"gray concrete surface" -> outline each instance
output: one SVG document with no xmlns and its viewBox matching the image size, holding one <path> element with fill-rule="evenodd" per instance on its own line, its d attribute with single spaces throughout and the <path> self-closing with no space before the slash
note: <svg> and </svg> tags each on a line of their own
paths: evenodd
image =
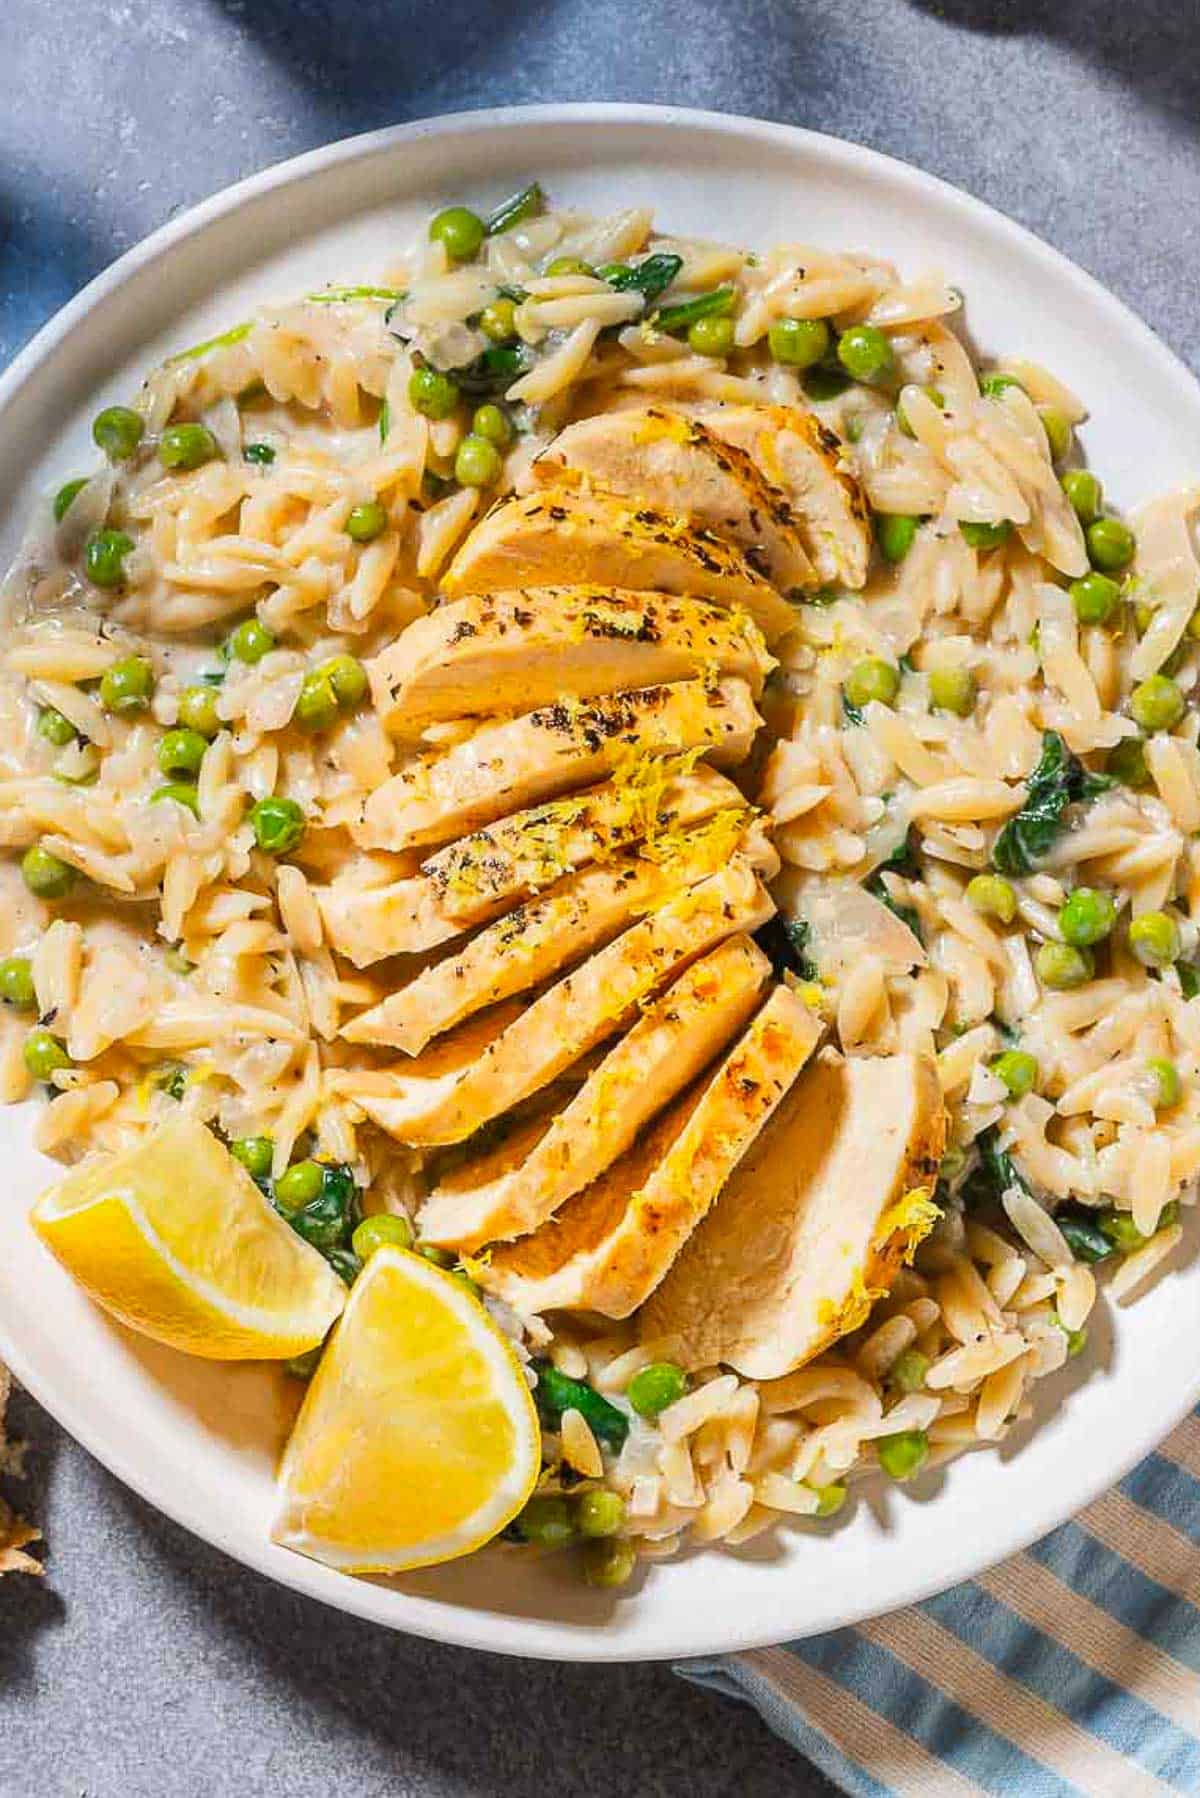
<svg viewBox="0 0 1200 1798">
<path fill-rule="evenodd" d="M 525 101 L 610 98 L 701 105 L 801 123 L 886 150 L 949 178 L 1029 225 L 1112 286 L 1197 367 L 1193 319 L 1200 236 L 1200 70 L 1192 8 L 1160 0 L 857 0 L 506 0 L 72 0 L 0 0 L 0 364 L 92 274 L 178 209 L 267 163 L 349 133 L 446 110 Z M 562 1790 L 624 1798 L 813 1797 L 830 1789 L 747 1712 L 684 1687 L 665 1668 L 579 1669 L 497 1661 L 402 1638 L 323 1610 L 240 1570 L 147 1511 L 24 1399 L 15 1420 L 35 1442 L 27 1497 L 47 1530 L 49 1579 L 0 1587 L 0 1794 L 8 1798 L 526 1798 Z"/>
</svg>

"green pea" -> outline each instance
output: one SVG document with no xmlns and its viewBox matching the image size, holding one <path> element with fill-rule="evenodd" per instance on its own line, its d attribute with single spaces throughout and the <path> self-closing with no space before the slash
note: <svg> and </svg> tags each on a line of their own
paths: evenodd
<svg viewBox="0 0 1200 1798">
<path fill-rule="evenodd" d="M 210 740 L 220 732 L 221 723 L 216 710 L 216 697 L 212 688 L 206 685 L 194 685 L 185 689 L 180 698 L 179 707 L 179 717 L 182 725 Z"/>
<path fill-rule="evenodd" d="M 159 461 L 169 470 L 194 470 L 221 456 L 220 447 L 213 433 L 205 426 L 193 422 L 166 426 L 161 435 L 158 448 Z"/>
<path fill-rule="evenodd" d="M 75 883 L 76 870 L 39 844 L 35 844 L 26 851 L 21 862 L 22 875 L 27 887 L 35 896 L 45 899 L 60 899 L 66 897 Z"/>
<path fill-rule="evenodd" d="M 639 1416 L 654 1417 L 683 1396 L 688 1389 L 687 1374 L 677 1364 L 669 1362 L 652 1362 L 634 1374 L 626 1390 L 626 1397 Z"/>
<path fill-rule="evenodd" d="M 875 534 L 881 554 L 889 563 L 897 564 L 903 560 L 912 548 L 920 521 L 916 516 L 894 513 L 875 515 Z"/>
<path fill-rule="evenodd" d="M 0 1000 L 18 1009 L 32 1009 L 36 1003 L 36 995 L 32 974 L 31 962 L 27 957 L 13 956 L 0 960 Z"/>
<path fill-rule="evenodd" d="M 132 656 L 112 664 L 105 672 L 100 681 L 99 695 L 102 703 L 107 710 L 119 716 L 128 716 L 146 708 L 154 691 L 154 678 L 152 665 L 146 657 Z"/>
<path fill-rule="evenodd" d="M 256 618 L 248 618 L 238 625 L 230 635 L 227 645 L 229 656 L 249 665 L 257 665 L 276 645 L 276 638 L 273 632 Z"/>
<path fill-rule="evenodd" d="M 1137 1227 L 1130 1214 L 1110 1206 L 1097 1213 L 1097 1221 L 1102 1234 L 1123 1254 L 1133 1253 L 1149 1240 Z"/>
<path fill-rule="evenodd" d="M 500 296 L 483 309 L 479 316 L 478 323 L 480 330 L 494 343 L 506 342 L 515 335 L 515 319 L 516 303 L 508 296 Z"/>
<path fill-rule="evenodd" d="M 1015 1049 L 1006 1051 L 992 1061 L 990 1070 L 1001 1079 L 1011 1099 L 1020 1099 L 1032 1091 L 1037 1081 L 1039 1069 L 1037 1059 L 1027 1052 Z"/>
<path fill-rule="evenodd" d="M 1064 942 L 1077 948 L 1093 946 L 1108 937 L 1116 923 L 1117 909 L 1111 894 L 1085 886 L 1078 886 L 1070 894 L 1058 913 L 1058 923 Z"/>
<path fill-rule="evenodd" d="M 687 330 L 687 341 L 690 349 L 697 354 L 713 358 L 727 357 L 735 348 L 735 332 L 734 321 L 728 317 L 713 316 L 694 320 Z"/>
<path fill-rule="evenodd" d="M 1016 914 L 1017 906 L 1017 892 L 1010 882 L 998 875 L 982 874 L 972 878 L 964 893 L 969 904 L 982 915 L 992 917 L 1005 924 L 1011 924 Z"/>
<path fill-rule="evenodd" d="M 887 1374 L 888 1383 L 907 1395 L 923 1389 L 926 1374 L 931 1363 L 929 1357 L 910 1347 L 902 1352 L 893 1363 Z"/>
<path fill-rule="evenodd" d="M 87 483 L 87 477 L 72 479 L 59 488 L 54 497 L 52 504 L 53 517 L 56 523 L 61 523 L 75 498 Z"/>
<path fill-rule="evenodd" d="M 68 1068 L 72 1065 L 71 1058 L 60 1042 L 46 1028 L 36 1028 L 28 1034 L 23 1045 L 23 1061 L 28 1072 L 35 1080 L 48 1081 L 54 1072 Z"/>
<path fill-rule="evenodd" d="M 1084 985 L 1093 978 L 1094 964 L 1090 950 L 1056 942 L 1047 942 L 1040 946 L 1034 958 L 1035 970 L 1040 981 L 1051 990 L 1068 990 Z"/>
<path fill-rule="evenodd" d="M 324 1170 L 317 1161 L 306 1159 L 295 1163 L 282 1173 L 275 1183 L 275 1200 L 278 1207 L 287 1214 L 297 1213 L 320 1195 L 324 1181 Z"/>
<path fill-rule="evenodd" d="M 886 706 L 892 706 L 898 694 L 900 685 L 900 671 L 891 664 L 879 658 L 868 657 L 861 660 L 850 669 L 843 683 L 843 692 L 847 703 L 860 709 L 873 701 L 878 701 Z"/>
<path fill-rule="evenodd" d="M 1087 528 L 1085 533 L 1089 557 L 1095 567 L 1107 572 L 1124 570 L 1132 561 L 1136 552 L 1136 540 L 1133 534 L 1121 520 L 1111 516 L 1096 518 Z"/>
<path fill-rule="evenodd" d="M 320 664 L 317 672 L 330 682 L 340 709 L 351 710 L 361 702 L 367 692 L 368 678 L 364 666 L 357 658 L 344 653 Z"/>
<path fill-rule="evenodd" d="M 840 367 L 831 367 L 823 363 L 805 370 L 803 382 L 806 397 L 815 404 L 834 400 L 845 392 L 849 384 L 849 378 Z"/>
<path fill-rule="evenodd" d="M 337 718 L 339 711 L 337 696 L 330 678 L 318 670 L 305 676 L 291 720 L 308 733 L 315 733 L 329 728 Z"/>
<path fill-rule="evenodd" d="M 564 255 L 555 258 L 546 266 L 543 272 L 546 277 L 553 278 L 572 276 L 594 276 L 596 272 L 592 266 L 576 256 Z"/>
<path fill-rule="evenodd" d="M 573 1542 L 577 1534 L 573 1507 L 566 1497 L 556 1494 L 534 1494 L 514 1521 L 513 1531 L 527 1542 L 546 1548 L 562 1548 Z"/>
<path fill-rule="evenodd" d="M 288 853 L 297 847 L 305 832 L 306 822 L 302 808 L 294 800 L 269 796 L 258 801 L 250 810 L 249 817 L 258 847 L 267 853 L 276 856 Z"/>
<path fill-rule="evenodd" d="M 1103 491 L 1101 483 L 1091 471 L 1084 469 L 1073 469 L 1065 472 L 1061 478 L 1062 488 L 1080 523 L 1086 527 L 1098 519 L 1103 502 Z"/>
<path fill-rule="evenodd" d="M 174 973 L 185 976 L 193 970 L 196 964 L 190 961 L 183 949 L 178 945 L 170 945 L 164 952 L 164 959 L 167 965 Z"/>
<path fill-rule="evenodd" d="M 895 417 L 896 423 L 901 432 L 911 438 L 915 435 L 902 402 L 896 406 Z M 940 389 L 932 386 L 925 386 L 920 389 L 939 409 L 944 406 L 944 395 Z"/>
<path fill-rule="evenodd" d="M 114 461 L 127 460 L 136 451 L 144 432 L 144 421 L 140 414 L 130 408 L 119 406 L 104 408 L 96 417 L 92 426 L 92 437 L 97 446 Z"/>
<path fill-rule="evenodd" d="M 245 445 L 243 449 L 243 459 L 252 465 L 263 467 L 269 467 L 275 462 L 277 453 L 275 448 L 267 442 L 253 442 Z"/>
<path fill-rule="evenodd" d="M 1179 1103 L 1182 1090 L 1181 1078 L 1177 1067 L 1174 1062 L 1164 1058 L 1153 1058 L 1146 1065 L 1155 1078 L 1157 1091 L 1154 1103 L 1156 1109 L 1170 1109 Z"/>
<path fill-rule="evenodd" d="M 1184 696 L 1178 684 L 1168 676 L 1158 673 L 1150 676 L 1133 689 L 1130 699 L 1130 712 L 1135 722 L 1145 731 L 1152 732 L 1171 729 L 1178 724 L 1185 710 Z"/>
<path fill-rule="evenodd" d="M 484 239 L 486 229 L 483 221 L 466 207 L 456 206 L 441 211 L 431 220 L 428 233 L 430 241 L 442 243 L 451 259 L 460 262 L 469 260 L 476 255 Z"/>
<path fill-rule="evenodd" d="M 230 1154 L 256 1179 L 265 1179 L 270 1175 L 274 1149 L 273 1139 L 265 1135 L 235 1139 L 229 1143 Z"/>
<path fill-rule="evenodd" d="M 306 1381 L 312 1378 L 320 1362 L 323 1353 L 324 1343 L 287 1360 L 284 1364 L 287 1374 L 295 1378 Z"/>
<path fill-rule="evenodd" d="M 1129 946 L 1136 958 L 1146 967 L 1160 968 L 1174 963 L 1179 957 L 1182 947 L 1180 930 L 1174 918 L 1162 911 L 1150 911 L 1140 915 L 1130 923 L 1128 935 Z"/>
<path fill-rule="evenodd" d="M 1067 1351 L 1068 1359 L 1076 1358 L 1083 1350 L 1087 1342 L 1087 1332 L 1086 1328 L 1075 1330 L 1068 1329 L 1057 1312 L 1053 1311 L 1051 1315 L 1054 1322 L 1062 1331 L 1067 1341 Z"/>
<path fill-rule="evenodd" d="M 391 1245 L 406 1250 L 412 1248 L 413 1234 L 411 1225 L 405 1216 L 384 1213 L 365 1218 L 356 1226 L 352 1236 L 352 1249 L 365 1264 L 378 1249 Z"/>
<path fill-rule="evenodd" d="M 1039 408 L 1039 416 L 1046 435 L 1052 461 L 1061 462 L 1070 451 L 1073 441 L 1073 433 L 1071 423 L 1060 409 L 1051 405 Z"/>
<path fill-rule="evenodd" d="M 831 330 L 825 320 L 777 318 L 771 323 L 768 333 L 768 345 L 771 356 L 778 363 L 800 369 L 808 369 L 821 361 L 829 352 L 832 341 Z"/>
<path fill-rule="evenodd" d="M 1135 736 L 1122 739 L 1109 753 L 1106 759 L 1106 772 L 1122 783 L 1134 789 L 1143 788 L 1151 782 L 1145 755 L 1144 739 Z"/>
<path fill-rule="evenodd" d="M 1024 392 L 1023 384 L 1014 376 L 999 372 L 985 374 L 980 380 L 980 391 L 983 396 L 994 399 L 1002 396 L 1005 391 L 1012 389 Z"/>
<path fill-rule="evenodd" d="M 1109 577 L 1094 570 L 1071 583 L 1068 589 L 1076 616 L 1083 624 L 1104 624 L 1109 620 L 1120 599 L 1120 586 Z"/>
<path fill-rule="evenodd" d="M 822 1519 L 834 1516 L 844 1507 L 847 1497 L 847 1487 L 838 1481 L 815 1489 L 818 1501 L 815 1515 Z"/>
<path fill-rule="evenodd" d="M 436 1245 L 428 1243 L 419 1243 L 416 1247 L 416 1252 L 419 1256 L 432 1264 L 444 1270 L 450 1270 L 454 1265 L 454 1256 L 448 1251 Z"/>
<path fill-rule="evenodd" d="M 41 710 L 38 717 L 37 730 L 41 737 L 56 747 L 62 747 L 74 740 L 77 734 L 75 728 L 65 716 L 55 708 L 49 707 Z"/>
<path fill-rule="evenodd" d="M 169 776 L 193 774 L 198 770 L 208 746 L 207 741 L 199 732 L 185 728 L 171 730 L 165 733 L 158 746 L 157 759 L 160 769 Z"/>
<path fill-rule="evenodd" d="M 612 1538 L 607 1540 L 587 1542 L 584 1546 L 582 1561 L 584 1578 L 589 1585 L 602 1589 L 618 1588 L 628 1582 L 636 1566 L 636 1550 L 626 1538 Z"/>
<path fill-rule="evenodd" d="M 151 803 L 171 801 L 191 811 L 195 817 L 199 818 L 199 802 L 197 786 L 193 783 L 181 781 L 172 781 L 159 786 L 150 796 Z"/>
<path fill-rule="evenodd" d="M 932 669 L 929 676 L 929 690 L 931 703 L 934 709 L 943 710 L 960 717 L 967 717 L 974 709 L 977 697 L 977 682 L 973 673 L 968 669 L 959 665 Z"/>
<path fill-rule="evenodd" d="M 499 478 L 502 468 L 501 458 L 496 448 L 484 438 L 474 434 L 469 434 L 463 438 L 457 449 L 455 460 L 455 477 L 461 486 L 482 488 L 491 485 Z"/>
<path fill-rule="evenodd" d="M 120 586 L 124 578 L 124 560 L 134 547 L 133 539 L 124 531 L 106 528 L 94 532 L 88 539 L 84 548 L 84 567 L 89 580 L 100 589 L 111 589 Z"/>
<path fill-rule="evenodd" d="M 895 364 L 891 341 L 884 332 L 870 325 L 857 325 L 845 330 L 838 343 L 837 356 L 843 368 L 853 379 L 865 383 L 877 382 L 890 375 Z"/>
<path fill-rule="evenodd" d="M 1011 520 L 1003 520 L 994 523 L 973 521 L 961 521 L 959 525 L 960 533 L 969 546 L 978 550 L 987 550 L 997 547 L 1007 540 L 1012 530 Z"/>
<path fill-rule="evenodd" d="M 375 540 L 386 530 L 389 522 L 386 508 L 376 500 L 362 503 L 353 507 L 346 517 L 344 525 L 345 532 L 353 541 L 364 544 Z"/>
<path fill-rule="evenodd" d="M 513 429 L 508 416 L 501 407 L 493 403 L 487 403 L 476 409 L 472 421 L 472 433 L 502 449 L 512 441 Z"/>
<path fill-rule="evenodd" d="M 459 389 L 449 375 L 426 365 L 415 369 L 410 377 L 408 385 L 408 398 L 415 411 L 432 420 L 443 420 L 453 413 L 459 402 Z"/>
<path fill-rule="evenodd" d="M 580 1493 L 575 1501 L 575 1522 L 580 1535 L 588 1539 L 603 1539 L 617 1536 L 625 1521 L 625 1504 L 619 1495 L 607 1489 L 592 1489 Z"/>
<path fill-rule="evenodd" d="M 924 1430 L 913 1429 L 899 1432 L 876 1440 L 876 1453 L 880 1466 L 894 1480 L 903 1481 L 913 1477 L 925 1463 L 929 1451 L 928 1438 Z"/>
</svg>

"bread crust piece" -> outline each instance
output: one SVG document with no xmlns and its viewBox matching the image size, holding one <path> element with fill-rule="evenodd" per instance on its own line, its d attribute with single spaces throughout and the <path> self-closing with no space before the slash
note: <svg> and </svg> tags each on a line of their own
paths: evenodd
<svg viewBox="0 0 1200 1798">
<path fill-rule="evenodd" d="M 712 875 L 738 855 L 769 879 L 780 865 L 766 837 L 745 809 L 721 813 L 670 843 L 669 850 L 645 855 L 634 851 L 566 878 L 545 894 L 515 908 L 379 1004 L 353 1019 L 340 1033 L 346 1040 L 398 1048 L 414 1056 L 432 1039 L 487 1006 L 537 986 L 676 893 Z"/>
<path fill-rule="evenodd" d="M 668 753 L 697 748 L 720 766 L 745 760 L 761 722 L 745 682 L 729 679 L 712 686 L 696 680 L 644 688 L 587 702 L 563 702 L 483 727 L 444 754 L 416 759 L 376 789 L 366 803 L 360 837 L 366 847 L 398 851 L 444 841 L 574 787 L 596 782 L 634 755 Z"/>
<path fill-rule="evenodd" d="M 647 1300 L 815 1048 L 821 1034 L 821 1022 L 790 989 L 778 985 L 713 1076 L 703 1079 L 618 1162 L 530 1237 L 494 1250 L 477 1272 L 481 1283 L 526 1315 L 552 1309 L 590 1310 L 612 1318 L 625 1318 Z"/>
<path fill-rule="evenodd" d="M 678 411 L 653 406 L 597 414 L 567 426 L 532 464 L 533 479 L 561 484 L 567 471 L 604 489 L 661 507 L 678 506 L 698 522 L 737 545 L 751 566 L 785 595 L 816 585 L 816 577 L 785 498 L 766 481 L 744 449 L 722 440 L 703 423 Z"/>
<path fill-rule="evenodd" d="M 395 955 L 424 953 L 497 916 L 527 895 L 544 890 L 581 867 L 606 860 L 628 846 L 681 830 L 743 800 L 736 785 L 703 762 L 688 772 L 676 772 L 687 757 L 648 758 L 635 779 L 621 776 L 565 798 L 530 807 L 472 833 L 426 857 L 418 874 L 370 888 L 339 880 L 314 892 L 331 946 L 361 968 Z"/>
<path fill-rule="evenodd" d="M 418 1221 L 422 1240 L 474 1251 L 493 1241 L 508 1240 L 533 1231 L 575 1193 L 587 1186 L 630 1147 L 642 1126 L 689 1084 L 750 1016 L 769 977 L 771 964 L 747 936 L 737 936 L 722 944 L 685 971 L 614 1046 L 569 1103 L 515 1167 L 503 1150 L 457 1169 L 428 1198 Z"/>
<path fill-rule="evenodd" d="M 464 541 L 440 585 L 447 598 L 550 583 L 599 583 L 627 589 L 696 596 L 719 606 L 745 609 L 771 645 L 795 626 L 794 610 L 730 542 L 680 513 L 677 495 L 662 509 L 630 498 L 556 482 L 497 501 Z"/>
<path fill-rule="evenodd" d="M 527 711 L 569 696 L 582 700 L 606 693 L 702 677 L 730 676 L 744 680 L 756 697 L 774 663 L 759 628 L 745 611 L 732 611 L 690 597 L 594 586 L 541 586 L 465 597 L 420 617 L 368 664 L 372 695 L 381 722 L 392 734 L 415 736 L 429 723 L 468 716 Z"/>
<path fill-rule="evenodd" d="M 945 1139 L 945 1105 L 933 1060 L 912 1054 L 843 1060 L 830 1054 L 814 1064 L 791 1092 L 638 1320 L 643 1339 L 677 1334 L 685 1366 L 723 1362 L 749 1378 L 775 1379 L 807 1363 L 845 1333 L 859 1327 L 938 1215 L 932 1200 Z"/>
<path fill-rule="evenodd" d="M 858 589 L 865 584 L 872 550 L 871 512 L 841 438 L 811 412 L 801 407 L 728 405 L 705 408 L 697 415 L 714 434 L 749 454 L 769 484 L 784 495 L 815 570 L 823 582 Z"/>
<path fill-rule="evenodd" d="M 750 933 L 771 915 L 773 904 L 752 869 L 735 859 L 726 869 L 673 898 L 611 942 L 524 1008 L 514 1000 L 467 1022 L 403 1066 L 375 1073 L 348 1072 L 331 1076 L 331 1085 L 359 1105 L 380 1127 L 402 1143 L 430 1147 L 459 1142 L 549 1084 L 600 1043 L 627 1026 L 639 1004 L 715 943 L 739 932 Z"/>
</svg>

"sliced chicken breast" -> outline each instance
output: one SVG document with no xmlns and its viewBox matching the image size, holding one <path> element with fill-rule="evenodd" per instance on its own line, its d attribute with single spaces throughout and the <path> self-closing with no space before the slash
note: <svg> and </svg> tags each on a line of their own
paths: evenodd
<svg viewBox="0 0 1200 1798">
<path fill-rule="evenodd" d="M 681 513 L 678 494 L 661 510 L 621 496 L 560 484 L 498 501 L 465 540 L 441 582 L 443 594 L 452 597 L 554 583 L 597 583 L 625 589 L 695 596 L 724 607 L 744 609 L 762 629 L 769 645 L 795 626 L 794 610 L 731 544 Z"/>
<path fill-rule="evenodd" d="M 945 1135 L 945 1109 L 935 1066 L 930 1059 L 907 1053 L 878 1058 L 822 1059 L 793 1089 L 646 1307 L 639 1325 L 646 1340 L 664 1333 L 680 1337 L 686 1366 L 727 1363 L 748 1378 L 773 1379 L 801 1366 L 862 1322 L 938 1215 L 932 1201 Z"/>
<path fill-rule="evenodd" d="M 698 414 L 710 431 L 748 454 L 771 487 L 783 494 L 806 550 L 822 582 L 857 589 L 865 584 L 872 548 L 871 514 L 864 493 L 850 466 L 846 448 L 836 433 L 809 411 L 799 407 L 730 405 L 706 408 Z"/>
<path fill-rule="evenodd" d="M 457 1169 L 431 1194 L 419 1216 L 422 1239 L 465 1251 L 532 1232 L 565 1201 L 591 1183 L 631 1145 L 643 1125 L 688 1085 L 750 1016 L 770 975 L 770 963 L 748 937 L 740 936 L 723 943 L 680 976 L 608 1054 L 572 1100 L 516 1166 L 506 1149 Z"/>
<path fill-rule="evenodd" d="M 397 851 L 445 840 L 573 787 L 592 783 L 638 755 L 702 748 L 718 764 L 731 765 L 745 759 L 761 721 L 745 682 L 729 679 L 710 687 L 704 681 L 688 681 L 640 689 L 587 702 L 563 702 L 484 727 L 444 754 L 417 759 L 376 789 L 365 804 L 363 846 Z"/>
<path fill-rule="evenodd" d="M 429 722 L 505 711 L 522 712 L 569 697 L 580 698 L 703 676 L 728 675 L 744 680 L 756 697 L 774 661 L 750 615 L 681 596 L 588 586 L 541 587 L 465 597 L 418 619 L 367 666 L 375 707 L 386 729 L 396 735 L 417 735 Z"/>
<path fill-rule="evenodd" d="M 478 1274 L 481 1283 L 526 1315 L 553 1309 L 587 1309 L 615 1319 L 627 1316 L 647 1300 L 812 1053 L 822 1032 L 819 1020 L 789 989 L 777 986 L 713 1077 L 691 1091 L 632 1150 L 532 1235 L 494 1250 Z"/>
<path fill-rule="evenodd" d="M 689 773 L 679 773 L 680 757 L 646 758 L 637 780 L 616 779 L 576 795 L 518 812 L 431 855 L 415 876 L 368 889 L 342 881 L 314 890 L 329 942 L 360 969 L 393 955 L 425 953 L 501 913 L 524 896 L 550 886 L 575 869 L 606 858 L 639 841 L 681 830 L 725 808 L 743 805 L 742 795 L 730 780 L 702 763 Z"/>
<path fill-rule="evenodd" d="M 345 1026 L 341 1033 L 349 1041 L 394 1047 L 414 1056 L 432 1039 L 470 1015 L 519 992 L 527 992 L 613 936 L 636 917 L 724 867 L 738 854 L 767 879 L 779 866 L 768 838 L 745 809 L 721 813 L 685 835 L 664 854 L 630 853 L 566 878 L 547 894 L 517 907 L 444 959 L 420 973 L 409 984 Z"/>
<path fill-rule="evenodd" d="M 737 863 L 671 899 L 549 989 L 489 1041 L 487 1033 L 492 1011 L 468 1022 L 403 1067 L 365 1076 L 354 1072 L 332 1076 L 332 1084 L 397 1140 L 417 1146 L 437 1146 L 461 1141 L 548 1084 L 629 1021 L 637 1005 L 709 948 L 736 932 L 750 933 L 772 914 L 772 902 L 753 871 L 743 863 Z"/>
<path fill-rule="evenodd" d="M 607 491 L 639 499 L 657 507 L 679 509 L 740 548 L 748 563 L 784 594 L 814 586 L 817 580 L 785 498 L 767 482 L 745 450 L 725 442 L 698 419 L 655 406 L 594 415 L 567 426 L 531 466 L 533 478 L 560 485 L 570 473 Z"/>
</svg>

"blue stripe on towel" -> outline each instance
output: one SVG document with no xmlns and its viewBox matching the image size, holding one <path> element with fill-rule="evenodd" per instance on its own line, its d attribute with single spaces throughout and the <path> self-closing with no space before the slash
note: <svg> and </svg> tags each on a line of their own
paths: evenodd
<svg viewBox="0 0 1200 1798">
<path fill-rule="evenodd" d="M 790 1644 L 790 1649 L 918 1741 L 933 1755 L 999 1798 L 1063 1798 L 1084 1798 L 1080 1792 L 966 1711 L 928 1680 L 896 1658 L 890 1651 L 849 1630 Z"/>
<path fill-rule="evenodd" d="M 1028 1550 L 1029 1555 L 1138 1634 L 1142 1634 L 1193 1671 L 1200 1674 L 1200 1611 L 1107 1549 L 1079 1525 L 1071 1521 Z"/>
</svg>

